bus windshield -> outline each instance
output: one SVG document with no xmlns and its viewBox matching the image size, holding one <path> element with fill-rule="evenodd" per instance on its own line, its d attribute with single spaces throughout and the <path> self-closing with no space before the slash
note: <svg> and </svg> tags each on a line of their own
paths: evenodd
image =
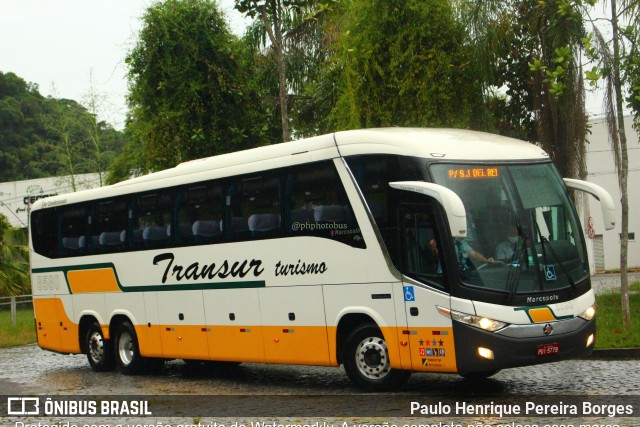
<svg viewBox="0 0 640 427">
<path fill-rule="evenodd" d="M 466 164 L 432 164 L 430 170 L 435 182 L 456 192 L 464 203 L 467 215 L 467 239 L 454 241 L 454 265 L 465 285 L 513 294 L 551 291 L 574 286 L 588 276 L 588 266 L 580 228 L 575 211 L 569 201 L 561 179 L 551 163 L 535 164 L 490 165 Z"/>
</svg>

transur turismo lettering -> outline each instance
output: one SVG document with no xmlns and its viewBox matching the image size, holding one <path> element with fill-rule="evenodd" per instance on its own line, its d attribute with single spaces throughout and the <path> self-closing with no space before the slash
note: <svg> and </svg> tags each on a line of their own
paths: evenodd
<svg viewBox="0 0 640 427">
<path fill-rule="evenodd" d="M 163 285 L 169 276 L 173 277 L 176 281 L 189 280 L 206 279 L 211 280 L 215 278 L 224 279 L 228 277 L 237 278 L 243 278 L 252 272 L 254 277 L 260 276 L 263 272 L 262 261 L 256 259 L 231 262 L 225 259 L 221 264 L 213 263 L 200 265 L 199 262 L 194 262 L 187 266 L 181 265 L 177 263 L 174 266 L 175 257 L 173 253 L 163 253 L 154 257 L 153 264 L 156 265 L 161 262 L 168 261 L 162 279 Z"/>
<path fill-rule="evenodd" d="M 324 262 L 318 263 L 313 263 L 303 262 L 300 260 L 295 264 L 289 264 L 278 261 L 275 267 L 275 276 L 311 275 L 310 274 L 316 275 L 325 273 L 327 270 L 326 264 Z"/>
</svg>

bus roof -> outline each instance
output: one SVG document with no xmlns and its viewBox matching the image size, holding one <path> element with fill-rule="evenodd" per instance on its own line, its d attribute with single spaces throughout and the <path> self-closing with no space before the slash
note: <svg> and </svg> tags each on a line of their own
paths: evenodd
<svg viewBox="0 0 640 427">
<path fill-rule="evenodd" d="M 376 152 L 448 160 L 494 161 L 548 159 L 548 155 L 538 146 L 521 140 L 483 132 L 460 129 L 409 128 L 378 128 L 337 132 L 335 136 L 342 155 L 346 156 L 358 154 L 371 154 Z"/>
<path fill-rule="evenodd" d="M 365 154 L 390 154 L 420 157 L 444 161 L 483 161 L 542 160 L 550 158 L 540 147 L 517 139 L 476 131 L 455 129 L 405 128 L 380 128 L 343 131 L 315 137 L 277 144 L 185 162 L 173 168 L 130 179 L 111 186 L 51 197 L 45 205 L 53 206 L 57 198 L 65 198 L 64 204 L 83 200 L 154 189 L 159 187 L 179 185 L 190 182 L 249 173 L 269 169 L 346 156 Z M 38 201 L 32 208 L 37 209 L 41 207 L 42 201 Z"/>
</svg>

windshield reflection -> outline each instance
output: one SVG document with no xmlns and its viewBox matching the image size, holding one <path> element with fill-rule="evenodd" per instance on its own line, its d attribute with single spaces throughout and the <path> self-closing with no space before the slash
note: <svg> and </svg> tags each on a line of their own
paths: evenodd
<svg viewBox="0 0 640 427">
<path fill-rule="evenodd" d="M 455 267 L 464 284 L 513 294 L 555 290 L 575 285 L 589 274 L 581 234 L 575 212 L 566 195 L 561 179 L 550 163 L 530 165 L 501 165 L 433 164 L 430 169 L 436 183 L 448 187 L 459 195 L 466 208 L 468 236 L 465 240 L 454 240 Z"/>
</svg>

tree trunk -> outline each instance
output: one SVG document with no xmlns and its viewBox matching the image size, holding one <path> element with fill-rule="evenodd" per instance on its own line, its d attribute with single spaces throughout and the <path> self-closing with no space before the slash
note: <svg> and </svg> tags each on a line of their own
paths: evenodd
<svg viewBox="0 0 640 427">
<path fill-rule="evenodd" d="M 627 188 L 628 172 L 628 161 L 627 144 L 624 120 L 623 101 L 623 95 L 621 86 L 620 61 L 620 53 L 617 8 L 616 0 L 611 0 L 613 44 L 613 81 L 615 96 L 615 105 L 617 120 L 617 128 L 620 145 L 620 164 L 618 167 L 618 174 L 621 197 L 621 206 L 622 210 L 620 244 L 621 299 L 623 322 L 623 327 L 628 328 L 630 324 L 630 314 L 629 289 L 627 265 L 628 243 L 628 212 L 629 208 L 628 203 L 628 192 Z"/>
<path fill-rule="evenodd" d="M 274 9 L 273 28 L 271 26 L 265 9 L 261 10 L 260 17 L 263 22 L 265 29 L 274 49 L 278 69 L 279 91 L 279 103 L 281 111 L 281 124 L 282 128 L 283 142 L 288 142 L 290 138 L 288 111 L 288 95 L 286 75 L 286 67 L 282 28 L 283 23 L 282 18 L 283 11 L 281 1 L 276 0 Z"/>
</svg>

